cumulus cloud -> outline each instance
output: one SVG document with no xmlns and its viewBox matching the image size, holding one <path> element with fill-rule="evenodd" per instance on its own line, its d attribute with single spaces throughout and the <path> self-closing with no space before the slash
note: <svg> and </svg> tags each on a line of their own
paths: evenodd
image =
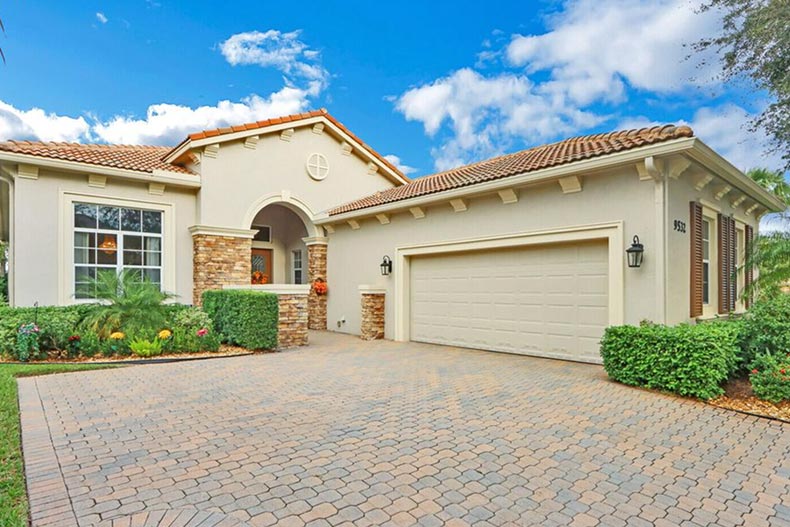
<svg viewBox="0 0 790 527">
<path fill-rule="evenodd" d="M 301 31 L 283 32 L 276 30 L 246 32 L 235 34 L 220 44 L 220 51 L 230 65 L 257 65 L 263 67 L 273 67 L 285 74 L 290 82 L 306 82 L 312 91 L 320 91 L 325 85 L 329 76 L 327 70 L 320 64 L 320 53 L 312 49 L 300 39 Z"/>
<path fill-rule="evenodd" d="M 70 117 L 47 112 L 39 108 L 34 108 L 27 110 L 21 110 L 0 100 L 0 139 L 24 139 L 54 141 L 67 141 L 71 142 L 84 140 L 89 137 L 90 126 L 84 117 Z"/>
<path fill-rule="evenodd" d="M 715 61 L 708 61 L 710 66 L 702 68 L 704 56 L 694 55 L 688 58 L 690 51 L 687 46 L 702 37 L 714 34 L 721 25 L 715 10 L 699 14 L 688 0 L 636 0 L 628 2 L 617 0 L 569 0 L 564 5 L 563 11 L 548 20 L 549 31 L 539 35 L 515 35 L 505 51 L 511 65 L 523 67 L 530 73 L 548 71 L 552 80 L 545 85 L 545 89 L 564 93 L 574 102 L 584 105 L 600 99 L 616 102 L 624 98 L 626 86 L 661 93 L 676 92 L 690 86 L 709 85 L 715 82 Z"/>
<path fill-rule="evenodd" d="M 189 133 L 201 130 L 232 125 L 301 112 L 308 106 L 308 95 L 306 91 L 291 87 L 285 87 L 267 97 L 253 95 L 238 102 L 223 100 L 212 106 L 191 107 L 171 104 L 157 104 L 149 106 L 145 118 L 117 116 L 106 122 L 95 123 L 92 130 L 97 139 L 110 143 L 170 145 L 178 143 Z"/>
<path fill-rule="evenodd" d="M 430 83 L 410 89 L 396 100 L 396 108 L 409 120 L 422 122 L 426 133 L 434 137 L 447 122 L 451 135 L 432 151 L 437 170 L 445 170 L 473 160 L 498 154 L 507 148 L 516 137 L 526 140 L 537 141 L 553 137 L 558 134 L 593 126 L 602 119 L 594 114 L 565 105 L 561 99 L 540 93 L 526 75 L 507 73 L 485 76 L 469 68 L 465 68 Z"/>
<path fill-rule="evenodd" d="M 400 157 L 392 154 L 387 155 L 382 156 L 397 168 L 404 174 L 408 176 L 408 175 L 413 173 L 417 171 L 417 168 L 405 164 L 401 161 Z"/>
<path fill-rule="evenodd" d="M 220 51 L 230 64 L 254 64 L 279 70 L 286 76 L 285 84 L 281 89 L 265 96 L 253 94 L 238 101 L 222 100 L 213 105 L 195 107 L 165 103 L 149 105 L 143 117 L 132 115 L 116 115 L 106 119 L 62 116 L 39 109 L 21 110 L 0 100 L 0 138 L 69 141 L 95 141 L 111 143 L 167 145 L 177 144 L 191 132 L 302 112 L 312 105 L 311 101 L 326 88 L 328 73 L 321 65 L 318 52 L 310 49 L 298 39 L 299 32 L 283 33 L 271 30 L 264 32 L 253 32 L 234 35 L 222 44 Z"/>
<path fill-rule="evenodd" d="M 108 18 L 101 12 L 97 12 L 96 15 L 96 16 L 97 19 L 100 23 L 105 24 L 108 22 Z"/>
<path fill-rule="evenodd" d="M 546 31 L 540 34 L 514 35 L 498 49 L 487 39 L 476 61 L 476 69 L 463 68 L 435 80 L 413 87 L 395 98 L 396 109 L 409 120 L 422 122 L 427 136 L 438 138 L 440 144 L 432 150 L 436 167 L 440 170 L 499 153 L 515 143 L 529 144 L 583 132 L 617 117 L 616 105 L 625 101 L 636 91 L 679 97 L 696 87 L 715 88 L 714 61 L 708 61 L 712 66 L 701 67 L 704 57 L 687 58 L 691 50 L 683 45 L 714 33 L 720 22 L 714 12 L 697 13 L 689 0 L 565 0 L 560 11 L 546 19 Z M 490 68 L 497 61 L 501 71 L 480 73 L 481 68 Z"/>
</svg>

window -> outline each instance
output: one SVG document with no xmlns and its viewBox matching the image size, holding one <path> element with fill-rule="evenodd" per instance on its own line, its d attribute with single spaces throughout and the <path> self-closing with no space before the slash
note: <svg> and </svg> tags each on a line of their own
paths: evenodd
<svg viewBox="0 0 790 527">
<path fill-rule="evenodd" d="M 252 240 L 256 241 L 270 243 L 271 241 L 271 229 L 269 226 L 257 225 L 253 225 L 252 228 L 253 230 L 257 229 L 257 232 Z"/>
<path fill-rule="evenodd" d="M 303 284 L 303 271 L 302 250 L 294 250 L 292 253 L 293 284 Z"/>
<path fill-rule="evenodd" d="M 76 299 L 85 299 L 96 298 L 90 283 L 101 270 L 113 270 L 117 272 L 126 269 L 138 269 L 141 276 L 160 286 L 162 281 L 162 212 L 130 208 L 82 203 L 74 203 L 74 291 Z"/>
<path fill-rule="evenodd" d="M 711 249 L 710 245 L 711 223 L 708 219 L 703 219 L 702 224 L 702 286 L 703 304 L 706 305 L 710 304 L 710 255 Z"/>
</svg>

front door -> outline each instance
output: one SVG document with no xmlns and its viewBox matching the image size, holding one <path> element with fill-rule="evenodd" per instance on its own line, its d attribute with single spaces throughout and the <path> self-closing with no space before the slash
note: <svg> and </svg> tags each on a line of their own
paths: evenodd
<svg viewBox="0 0 790 527">
<path fill-rule="evenodd" d="M 251 255 L 251 284 L 265 284 L 272 283 L 273 279 L 272 257 L 273 253 L 273 249 L 263 249 L 253 248 Z"/>
</svg>

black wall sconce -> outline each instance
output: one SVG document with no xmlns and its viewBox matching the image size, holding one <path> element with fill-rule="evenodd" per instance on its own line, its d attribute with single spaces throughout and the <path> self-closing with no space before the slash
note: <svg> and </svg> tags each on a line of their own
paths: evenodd
<svg viewBox="0 0 790 527">
<path fill-rule="evenodd" d="M 643 260 L 644 248 L 643 244 L 640 243 L 639 237 L 635 235 L 633 238 L 633 241 L 630 247 L 626 250 L 628 262 L 628 266 L 631 268 L 639 268 L 641 265 Z"/>
<path fill-rule="evenodd" d="M 392 272 L 392 262 L 389 256 L 385 255 L 380 266 L 382 276 L 389 276 Z"/>
</svg>

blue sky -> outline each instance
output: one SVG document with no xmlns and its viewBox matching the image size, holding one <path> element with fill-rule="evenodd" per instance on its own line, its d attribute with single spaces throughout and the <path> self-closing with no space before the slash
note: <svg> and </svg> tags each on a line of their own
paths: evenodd
<svg viewBox="0 0 790 527">
<path fill-rule="evenodd" d="M 0 138 L 174 144 L 189 132 L 324 107 L 381 153 L 392 156 L 413 177 L 499 154 L 576 135 L 668 122 L 690 124 L 701 138 L 743 169 L 755 166 L 779 167 L 778 156 L 763 156 L 764 137 L 747 131 L 746 121 L 765 104 L 764 96 L 737 86 L 721 86 L 713 70 L 686 59 L 688 43 L 717 30 L 717 14 L 697 15 L 687 0 L 585 0 L 469 3 L 457 2 L 215 2 L 162 0 L 7 2 L 0 13 L 8 32 L 0 41 L 8 62 L 0 68 Z"/>
</svg>

